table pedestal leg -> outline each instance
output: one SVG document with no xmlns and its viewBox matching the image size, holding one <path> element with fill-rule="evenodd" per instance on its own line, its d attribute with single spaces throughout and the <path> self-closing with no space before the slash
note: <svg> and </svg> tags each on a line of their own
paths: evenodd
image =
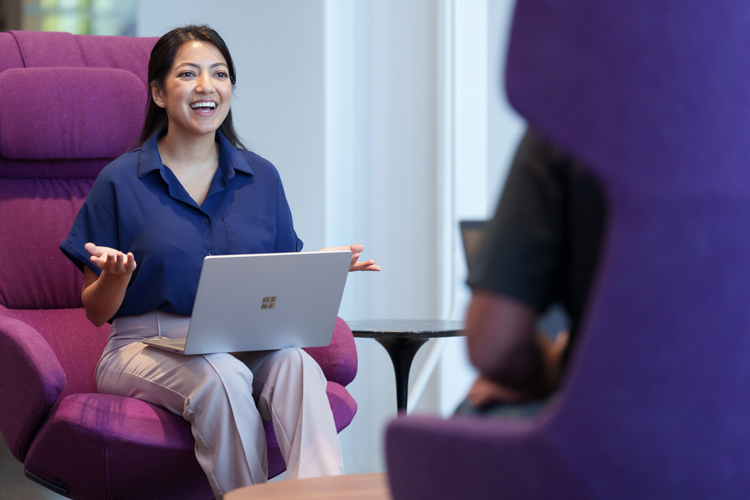
<svg viewBox="0 0 750 500">
<path fill-rule="evenodd" d="M 423 344 L 430 340 L 426 338 L 406 338 L 404 339 L 375 339 L 385 348 L 391 359 L 394 367 L 396 381 L 397 403 L 397 407 L 398 411 L 406 411 L 407 405 L 408 383 L 410 367 L 416 353 Z"/>
</svg>

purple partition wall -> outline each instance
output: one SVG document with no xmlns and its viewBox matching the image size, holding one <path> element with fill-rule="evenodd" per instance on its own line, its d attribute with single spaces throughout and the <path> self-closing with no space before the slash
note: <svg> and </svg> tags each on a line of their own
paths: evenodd
<svg viewBox="0 0 750 500">
<path fill-rule="evenodd" d="M 750 494 L 750 406 L 747 395 L 750 385 L 750 166 L 750 3 L 726 0 L 700 2 L 519 0 L 513 25 L 506 79 L 510 101 L 532 126 L 590 166 L 603 185 L 609 208 L 603 253 L 579 343 L 558 399 L 537 417 L 523 421 L 409 418 L 392 421 L 386 434 L 388 468 L 394 499 L 487 498 L 748 498 Z"/>
</svg>

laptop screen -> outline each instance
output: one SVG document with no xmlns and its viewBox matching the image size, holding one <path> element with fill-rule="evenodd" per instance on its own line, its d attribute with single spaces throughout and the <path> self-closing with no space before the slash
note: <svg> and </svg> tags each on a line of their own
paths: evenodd
<svg viewBox="0 0 750 500">
<path fill-rule="evenodd" d="M 476 220 L 472 221 L 460 221 L 460 229 L 465 257 L 468 269 L 470 274 L 478 255 L 487 227 L 488 221 L 483 221 Z"/>
</svg>

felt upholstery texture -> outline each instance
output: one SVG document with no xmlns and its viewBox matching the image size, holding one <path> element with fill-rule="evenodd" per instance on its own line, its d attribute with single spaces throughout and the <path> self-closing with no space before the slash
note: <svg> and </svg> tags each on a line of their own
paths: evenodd
<svg viewBox="0 0 750 500">
<path fill-rule="evenodd" d="M 143 110 L 148 94 L 145 86 L 136 76 L 126 70 L 94 68 L 13 68 L 0 73 L 0 93 L 14 97 L 5 101 L 0 119 L 0 153 L 4 158 L 30 160 L 112 158 L 136 145 L 143 122 Z"/>
<path fill-rule="evenodd" d="M 697 2 L 519 0 L 516 6 L 505 78 L 510 101 L 535 129 L 585 163 L 601 181 L 608 207 L 606 234 L 579 341 L 557 398 L 537 417 L 522 420 L 405 418 L 390 422 L 386 439 L 388 472 L 394 499 L 588 498 L 747 498 L 750 494 L 750 407 L 748 403 L 750 339 L 750 140 L 750 74 L 748 63 L 750 3 L 733 1 Z"/>
<path fill-rule="evenodd" d="M 188 422 L 166 410 L 138 400 L 96 393 L 95 367 L 109 334 L 109 325 L 97 328 L 86 319 L 80 301 L 82 274 L 63 255 L 57 246 L 65 239 L 77 213 L 100 170 L 113 159 L 133 147 L 143 122 L 147 97 L 146 66 L 155 38 L 81 36 L 62 33 L 9 32 L 0 34 L 0 93 L 13 98 L 0 100 L 0 286 L 0 431 L 14 456 L 23 463 L 26 470 L 68 489 L 70 498 L 85 499 L 131 498 L 189 499 L 213 498 L 208 482 L 195 457 L 193 439 Z M 345 388 L 356 375 L 357 355 L 351 331 L 343 320 L 337 320 L 330 347 L 309 349 L 328 379 L 328 394 L 338 431 L 349 425 L 357 411 L 356 403 Z M 277 475 L 285 469 L 271 425 L 266 426 L 270 474 Z"/>
</svg>

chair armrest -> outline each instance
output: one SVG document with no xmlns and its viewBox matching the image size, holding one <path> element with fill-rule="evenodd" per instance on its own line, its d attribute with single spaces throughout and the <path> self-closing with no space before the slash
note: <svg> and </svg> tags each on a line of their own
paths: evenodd
<svg viewBox="0 0 750 500">
<path fill-rule="evenodd" d="M 52 349 L 43 337 L 33 328 L 22 322 L 3 315 L 4 308 L 0 308 L 0 432 L 15 458 L 23 462 L 34 436 L 65 388 L 66 380 L 64 371 Z"/>
<path fill-rule="evenodd" d="M 393 500 L 414 500 L 467 498 L 476 499 L 519 498 L 566 498 L 565 491 L 582 491 L 573 485 L 580 485 L 580 476 L 571 467 L 570 458 L 562 454 L 560 448 L 548 439 L 543 425 L 539 418 L 517 419 L 503 419 L 491 417 L 459 417 L 446 420 L 435 418 L 409 416 L 391 420 L 386 431 L 386 461 Z"/>
<path fill-rule="evenodd" d="M 312 357 L 316 360 L 321 367 L 327 380 L 346 386 L 353 380 L 356 375 L 358 362 L 355 342 L 350 328 L 343 319 L 337 318 L 331 342 L 328 346 L 303 349 Z"/>
</svg>

